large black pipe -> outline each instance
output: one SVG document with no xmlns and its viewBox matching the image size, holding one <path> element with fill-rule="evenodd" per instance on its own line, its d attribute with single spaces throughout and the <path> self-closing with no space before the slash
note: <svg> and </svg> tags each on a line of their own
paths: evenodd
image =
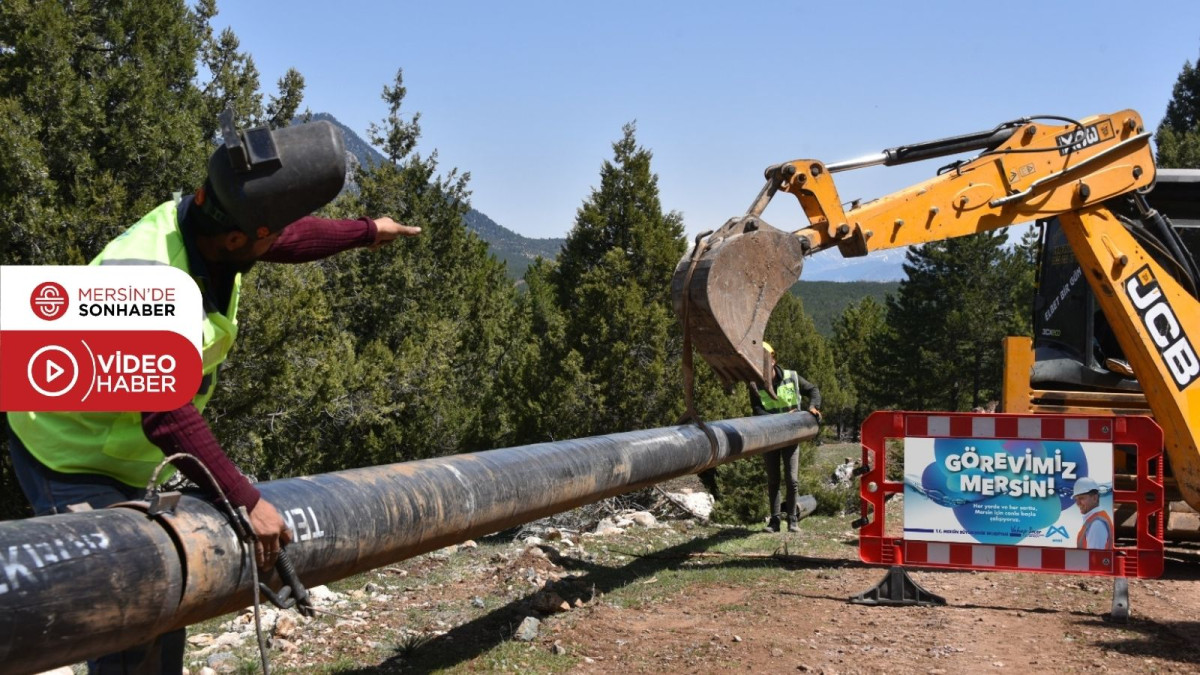
<svg viewBox="0 0 1200 675">
<path fill-rule="evenodd" d="M 555 442 L 268 482 L 258 487 L 291 523 L 296 542 L 287 550 L 302 580 L 308 585 L 325 583 L 605 498 L 814 437 L 818 429 L 816 419 L 805 413 L 735 419 L 709 423 L 716 444 L 697 426 L 679 426 Z M 35 672 L 138 644 L 151 636 L 247 606 L 251 601 L 252 571 L 231 528 L 218 510 L 204 500 L 185 496 L 172 513 L 151 517 L 133 507 L 0 523 L 0 671 Z"/>
<path fill-rule="evenodd" d="M 174 619 L 182 592 L 182 576 L 177 547 L 166 530 L 146 520 L 145 516 L 127 508 L 0 522 L 0 673 L 35 671 L 67 664 L 104 651 L 104 645 L 137 645 L 136 635 L 153 636 Z"/>
</svg>

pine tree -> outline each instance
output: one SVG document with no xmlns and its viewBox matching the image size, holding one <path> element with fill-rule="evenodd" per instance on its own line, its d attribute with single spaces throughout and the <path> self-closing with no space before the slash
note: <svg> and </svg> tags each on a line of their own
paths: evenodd
<svg viewBox="0 0 1200 675">
<path fill-rule="evenodd" d="M 566 320 L 563 354 L 575 354 L 591 394 L 589 417 L 567 433 L 578 436 L 661 426 L 675 421 L 683 411 L 680 367 L 681 333 L 669 301 L 669 286 L 676 264 L 686 248 L 680 214 L 662 212 L 655 175 L 651 172 L 651 152 L 637 144 L 634 124 L 624 126 L 622 139 L 613 145 L 614 157 L 602 165 L 600 185 L 583 204 L 550 277 Z M 698 368 L 697 399 L 705 404 L 718 402 L 719 415 L 732 407 L 729 398 L 717 392 L 707 369 Z"/>
<path fill-rule="evenodd" d="M 314 473 L 340 464 L 328 439 L 337 437 L 354 411 L 344 404 L 347 390 L 358 383 L 353 337 L 339 327 L 324 290 L 325 276 L 320 265 L 280 265 L 263 263 L 243 276 L 238 342 L 218 380 L 218 388 L 205 413 L 224 449 L 243 471 L 261 480 Z"/>
<path fill-rule="evenodd" d="M 111 238 L 177 191 L 188 192 L 199 186 L 217 125 L 216 113 L 232 102 L 243 122 L 268 122 L 258 89 L 258 75 L 249 56 L 238 51 L 237 37 L 228 29 L 214 40 L 209 22 L 216 13 L 215 0 L 202 0 L 193 10 L 178 0 L 113 3 L 14 0 L 0 4 L 0 111 L 7 123 L 0 125 L 0 242 L 8 264 L 82 264 L 94 256 Z M 302 96 L 303 77 L 291 70 L 280 82 L 280 95 L 272 98 L 272 113 L 290 119 Z"/>
<path fill-rule="evenodd" d="M 418 237 L 399 240 L 379 251 L 344 255 L 325 264 L 330 280 L 328 287 L 338 323 L 355 336 L 360 387 L 351 387 L 342 405 L 358 414 L 332 443 L 346 465 L 376 464 L 486 448 L 511 435 L 514 423 L 498 384 L 521 335 L 508 330 L 515 307 L 514 290 L 505 277 L 504 266 L 489 255 L 486 245 L 462 223 L 468 207 L 467 175 L 453 170 L 439 177 L 436 153 L 426 158 L 414 152 L 420 131 L 417 114 L 407 120 L 402 108 L 406 91 L 400 71 L 391 85 L 384 88 L 383 98 L 389 105 L 388 119 L 370 130 L 371 141 L 383 148 L 388 161 L 373 167 L 359 167 L 356 179 L 361 190 L 335 203 L 335 212 L 348 217 L 386 215 L 424 230 Z"/>
<path fill-rule="evenodd" d="M 651 170 L 652 153 L 636 143 L 636 124 L 624 125 L 622 139 L 613 144 L 614 158 L 602 164 L 600 185 L 579 209 L 575 224 L 564 245 L 555 276 L 564 307 L 570 307 L 574 301 L 573 291 L 581 285 L 586 274 L 603 264 L 610 251 L 618 251 L 632 274 L 628 279 L 647 291 L 649 301 L 669 303 L 669 286 L 676 264 L 687 246 L 683 236 L 682 216 L 678 212 L 663 213 L 657 186 L 657 177 Z"/>
<path fill-rule="evenodd" d="M 880 404 L 913 409 L 963 410 L 983 406 L 999 396 L 1002 365 L 1001 340 L 1006 335 L 1022 332 L 1028 324 L 1027 300 L 1019 303 L 1015 289 L 1022 287 L 1024 264 L 1016 260 L 1021 254 L 1004 249 L 1005 231 L 996 231 L 930 243 L 909 250 L 904 268 L 908 276 L 887 304 L 887 331 L 881 340 L 884 359 L 880 360 Z"/>
<path fill-rule="evenodd" d="M 1032 227 L 1023 232 L 1021 239 L 1012 247 L 1010 254 L 1003 258 L 1004 274 L 1010 281 L 1009 295 L 1013 308 L 1010 318 L 1009 335 L 1032 336 L 1033 304 L 1037 289 L 1037 269 L 1041 245 L 1041 229 Z"/>
<path fill-rule="evenodd" d="M 0 228 L 6 248 L 5 263 L 84 263 L 110 239 L 175 190 L 192 188 L 201 174 L 207 150 L 200 126 L 201 93 L 194 84 L 196 55 L 201 43 L 196 17 L 181 1 L 161 0 L 133 3 L 80 3 L 16 0 L 0 4 L 0 107 L 7 121 L 0 129 L 0 144 L 5 178 L 0 180 Z"/>
<path fill-rule="evenodd" d="M 869 414 L 880 407 L 874 394 L 878 389 L 877 380 L 880 375 L 876 366 L 878 341 L 885 328 L 885 308 L 868 295 L 845 308 L 840 316 L 835 320 L 833 328 L 832 348 L 849 404 L 844 418 L 837 421 L 856 432 Z"/>
<path fill-rule="evenodd" d="M 517 299 L 517 308 L 511 330 L 525 338 L 516 343 L 502 387 L 509 393 L 507 404 L 516 423 L 510 445 L 549 441 L 576 437 L 600 415 L 599 388 L 584 370 L 584 360 L 578 351 L 568 344 L 566 337 L 568 319 L 558 304 L 558 292 L 551 279 L 555 264 L 539 258 L 524 272 L 525 291 Z"/>
<path fill-rule="evenodd" d="M 1163 119 L 1158 127 L 1155 137 L 1158 148 L 1157 165 L 1164 168 L 1200 168 L 1200 64 L 1194 67 L 1190 61 L 1185 63 L 1175 85 Z"/>
</svg>

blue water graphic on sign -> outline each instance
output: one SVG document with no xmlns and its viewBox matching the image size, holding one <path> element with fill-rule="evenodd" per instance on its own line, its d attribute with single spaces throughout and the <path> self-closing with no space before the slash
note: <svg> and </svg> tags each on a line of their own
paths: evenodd
<svg viewBox="0 0 1200 675">
<path fill-rule="evenodd" d="M 1100 501 L 1097 506 L 1111 522 L 1111 444 L 1032 440 L 908 438 L 905 450 L 906 467 L 921 473 L 905 475 L 905 533 L 910 539 L 1070 547 L 1077 545 L 1076 534 L 1085 524 L 1084 519 L 1096 511 L 1083 512 L 1074 498 L 1078 479 L 1088 477 L 1080 486 L 1096 485 Z"/>
</svg>

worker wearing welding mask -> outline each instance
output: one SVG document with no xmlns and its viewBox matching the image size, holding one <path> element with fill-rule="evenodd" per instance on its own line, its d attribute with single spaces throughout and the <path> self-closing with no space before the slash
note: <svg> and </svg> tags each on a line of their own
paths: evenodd
<svg viewBox="0 0 1200 675">
<path fill-rule="evenodd" d="M 421 229 L 402 225 L 388 217 L 330 220 L 308 215 L 335 199 L 344 184 L 346 161 L 342 133 L 329 122 L 315 122 L 274 130 L 261 128 L 238 132 L 229 113 L 222 116 L 223 144 L 210 156 L 205 184 L 190 197 L 163 203 L 109 243 L 91 265 L 171 265 L 188 273 L 198 284 L 203 299 L 202 382 L 193 400 L 178 409 L 162 412 L 8 412 L 11 457 L 17 478 L 36 515 L 63 513 L 85 504 L 95 509 L 142 497 L 153 472 L 166 455 L 185 453 L 194 459 L 175 460 L 174 466 L 209 495 L 222 495 L 235 507 L 244 507 L 256 538 L 256 564 L 265 571 L 273 566 L 281 547 L 292 539 L 284 519 L 225 454 L 201 413 L 215 389 L 218 366 L 225 360 L 237 334 L 237 311 L 242 276 L 258 261 L 293 263 L 313 261 L 347 249 L 382 246 L 400 236 L 416 236 Z M 140 646 L 89 662 L 89 671 L 103 673 L 179 673 L 182 667 L 185 631 L 179 629 Z M 175 472 L 169 467 L 159 475 L 163 482 Z"/>
</svg>

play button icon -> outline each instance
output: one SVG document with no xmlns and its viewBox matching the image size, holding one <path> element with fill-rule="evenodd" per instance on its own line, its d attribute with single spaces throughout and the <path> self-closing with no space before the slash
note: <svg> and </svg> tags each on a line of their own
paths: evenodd
<svg viewBox="0 0 1200 675">
<path fill-rule="evenodd" d="M 79 373 L 78 364 L 74 356 L 66 348 L 56 345 L 47 345 L 37 350 L 28 361 L 27 375 L 30 385 L 39 393 L 48 397 L 62 396 L 71 390 L 77 382 Z"/>
</svg>

